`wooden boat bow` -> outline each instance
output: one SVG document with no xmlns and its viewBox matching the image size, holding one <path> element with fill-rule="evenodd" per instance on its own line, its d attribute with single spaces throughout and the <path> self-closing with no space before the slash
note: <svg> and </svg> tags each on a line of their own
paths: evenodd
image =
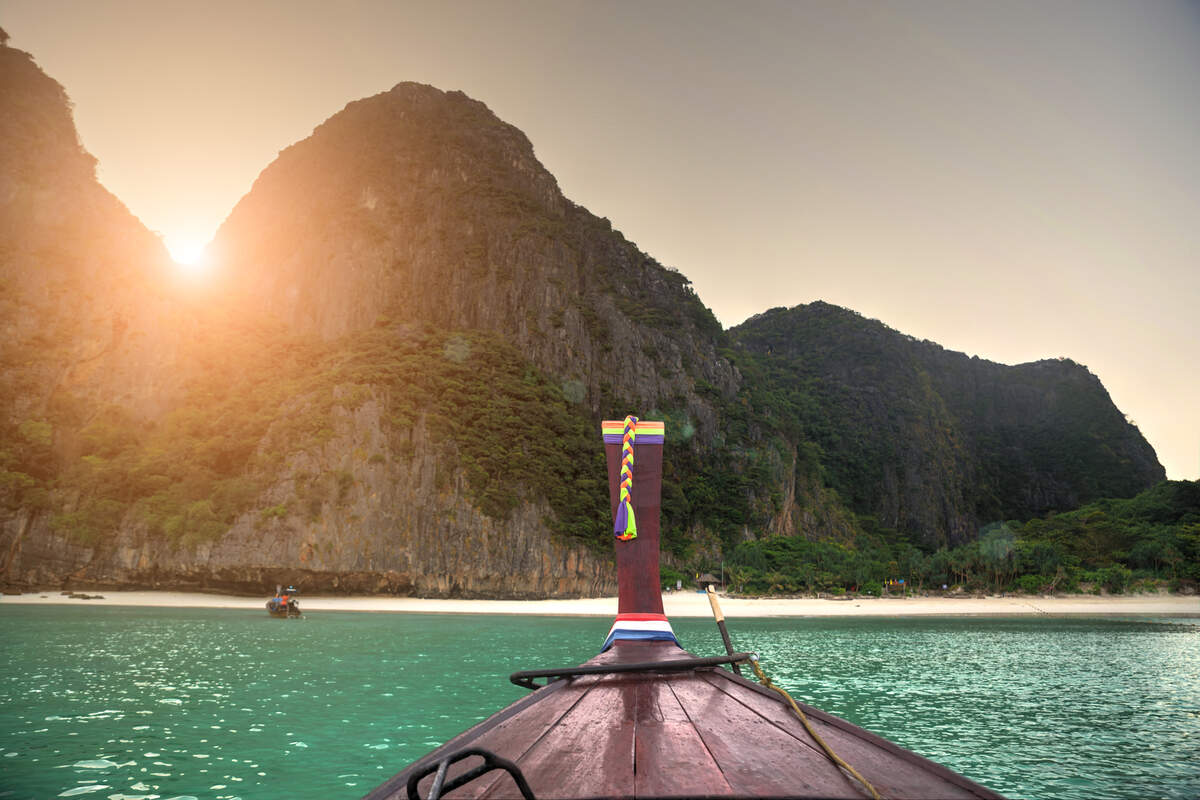
<svg viewBox="0 0 1200 800">
<path fill-rule="evenodd" d="M 681 648 L 663 611 L 658 562 L 663 426 L 627 420 L 603 422 L 616 541 L 619 593 L 617 616 L 599 654 L 578 667 L 526 669 L 513 675 L 513 681 L 534 691 L 426 755 L 368 794 L 365 800 L 394 800 L 450 794 L 454 797 L 628 798 L 857 798 L 869 797 L 864 787 L 832 762 L 780 696 L 721 667 L 750 657 L 744 653 L 700 659 Z M 815 731 L 886 798 L 1001 798 L 997 794 L 952 771 L 819 709 L 799 704 Z M 630 530 L 631 513 L 637 537 L 621 537 Z"/>
</svg>

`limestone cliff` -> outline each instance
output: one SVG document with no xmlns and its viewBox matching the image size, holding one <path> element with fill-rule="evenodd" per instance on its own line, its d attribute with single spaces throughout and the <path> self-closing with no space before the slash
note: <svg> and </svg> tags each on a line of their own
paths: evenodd
<svg viewBox="0 0 1200 800">
<path fill-rule="evenodd" d="M 1097 380 L 1077 367 L 1051 363 L 1009 368 L 972 362 L 823 305 L 818 313 L 772 312 L 727 334 L 677 271 L 665 269 L 601 219 L 564 198 L 524 135 L 463 94 L 409 83 L 349 105 L 269 164 L 223 225 L 212 248 L 217 274 L 203 288 L 178 281 L 158 240 L 94 180 L 94 161 L 78 144 L 64 90 L 18 50 L 0 48 L 0 324 L 4 331 L 0 431 L 0 582 L 7 586 L 158 586 L 260 592 L 288 580 L 305 590 L 503 597 L 591 595 L 613 591 L 606 481 L 597 422 L 633 411 L 669 423 L 662 498 L 665 564 L 684 567 L 717 562 L 739 542 L 769 534 L 853 542 L 866 512 L 929 543 L 959 539 L 995 514 L 1031 515 L 1109 493 L 1133 493 L 1161 470 L 1141 436 L 1124 426 Z"/>
<path fill-rule="evenodd" d="M 116 401 L 152 414 L 170 395 L 170 353 L 155 349 L 167 317 L 180 310 L 168 298 L 172 290 L 164 247 L 118 200 L 95 181 L 95 161 L 79 144 L 64 89 L 40 70 L 26 52 L 0 46 L 0 206 L 0 322 L 3 326 L 1 391 L 10 416 L 25 420 L 41 420 L 63 387 L 91 406 Z"/>
<path fill-rule="evenodd" d="M 335 377 L 289 395 L 309 364 L 337 350 L 311 344 L 305 330 L 277 328 L 262 320 L 262 308 L 224 303 L 237 290 L 263 291 L 252 283 L 202 289 L 177 281 L 160 242 L 94 179 L 94 159 L 79 146 L 64 89 L 42 73 L 27 54 L 0 47 L 1 149 L 0 321 L 4 327 L 3 533 L 0 537 L 0 578 L 8 585 L 179 586 L 258 592 L 291 575 L 307 588 L 473 596 L 530 596 L 597 594 L 613 588 L 607 561 L 578 540 L 553 535 L 545 522 L 555 514 L 543 498 L 528 497 L 512 508 L 482 513 L 470 471 L 440 425 L 426 434 L 426 407 L 418 402 L 400 427 L 395 405 L 372 397 L 364 381 L 348 388 Z M 323 295 L 350 307 L 369 305 L 377 293 L 347 277 L 322 273 Z M 355 326 L 320 332 L 335 341 Z M 298 417 L 313 435 L 297 438 Z M 451 275 L 456 264 L 439 263 L 437 269 Z"/>
<path fill-rule="evenodd" d="M 663 268 L 600 219 L 564 198 L 523 134 L 465 95 L 403 82 L 387 92 L 351 103 L 268 166 L 219 231 L 212 249 L 230 287 L 252 307 L 284 319 L 292 330 L 332 340 L 380 320 L 429 323 L 443 330 L 480 329 L 504 335 L 541 369 L 584 387 L 592 412 L 607 411 L 618 398 L 637 408 L 652 408 L 667 398 L 688 398 L 687 413 L 711 430 L 715 417 L 711 404 L 694 394 L 695 379 L 705 380 L 728 395 L 734 391 L 737 376 L 715 350 L 722 330 L 679 273 Z"/>
<path fill-rule="evenodd" d="M 542 518 L 551 511 L 543 504 L 527 504 L 503 522 L 481 514 L 468 498 L 460 472 L 450 486 L 437 487 L 436 474 L 446 469 L 424 445 L 428 434 L 423 423 L 414 427 L 414 454 L 409 458 L 357 464 L 354 453 L 364 447 L 384 448 L 380 403 L 371 401 L 352 412 L 341 408 L 335 415 L 338 432 L 320 448 L 295 456 L 292 475 L 305 469 L 345 468 L 354 474 L 353 485 L 312 524 L 292 513 L 264 518 L 261 514 L 243 514 L 219 538 L 193 543 L 174 541 L 133 521 L 120 526 L 116 536 L 85 544 L 57 534 L 44 517 L 31 527 L 8 580 L 17 586 L 55 586 L 63 583 L 98 588 L 160 588 L 246 592 L 266 591 L 277 583 L 293 583 L 308 592 L 380 593 L 441 597 L 501 597 L 594 596 L 616 592 L 612 566 L 603 559 L 549 536 Z M 285 503 L 295 492 L 294 477 L 270 487 L 263 501 Z"/>
<path fill-rule="evenodd" d="M 774 309 L 750 319 L 731 332 L 749 357 L 762 359 L 770 368 L 769 384 L 808 403 L 799 431 L 819 445 L 832 483 L 855 510 L 876 515 L 884 525 L 906 530 L 925 542 L 961 542 L 991 520 L 1025 519 L 1110 496 L 1130 496 L 1164 479 L 1164 471 L 1146 441 L 1115 407 L 1098 379 L 1083 367 L 1065 359 L 1007 366 L 949 351 L 933 343 L 917 340 L 845 309 L 819 302 L 790 309 Z"/>
</svg>

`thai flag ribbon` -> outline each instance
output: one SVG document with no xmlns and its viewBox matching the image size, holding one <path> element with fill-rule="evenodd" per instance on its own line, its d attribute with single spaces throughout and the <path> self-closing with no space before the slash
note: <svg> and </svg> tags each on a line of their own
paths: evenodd
<svg viewBox="0 0 1200 800">
<path fill-rule="evenodd" d="M 635 641 L 668 641 L 678 643 L 667 617 L 660 613 L 618 613 L 600 652 L 607 650 L 618 640 Z"/>
</svg>

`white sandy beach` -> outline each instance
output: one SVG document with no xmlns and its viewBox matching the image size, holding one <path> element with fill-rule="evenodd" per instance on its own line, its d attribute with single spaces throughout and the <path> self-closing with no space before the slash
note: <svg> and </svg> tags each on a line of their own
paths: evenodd
<svg viewBox="0 0 1200 800">
<path fill-rule="evenodd" d="M 903 617 L 926 616 L 1108 615 L 1200 616 L 1200 597 L 1171 596 L 1164 595 L 1028 597 L 955 597 L 859 598 L 840 600 L 805 598 L 773 598 L 753 599 L 721 597 L 721 607 L 727 617 L 836 617 L 859 616 Z M 530 601 L 437 599 L 352 596 L 300 596 L 301 606 L 305 612 L 354 611 L 417 613 L 508 614 L 612 617 L 617 611 L 616 597 Z M 102 595 L 103 599 L 80 600 L 52 591 L 0 597 L 0 605 L 43 604 L 229 608 L 262 610 L 267 598 L 197 593 L 147 591 L 85 591 L 89 595 Z M 708 617 L 712 614 L 705 594 L 694 592 L 664 592 L 664 608 L 669 617 Z"/>
</svg>

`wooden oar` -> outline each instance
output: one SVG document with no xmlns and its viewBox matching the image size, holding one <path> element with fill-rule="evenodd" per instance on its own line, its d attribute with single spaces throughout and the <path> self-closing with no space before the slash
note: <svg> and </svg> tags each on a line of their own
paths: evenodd
<svg viewBox="0 0 1200 800">
<path fill-rule="evenodd" d="M 726 650 L 728 655 L 733 655 L 734 651 L 731 642 L 724 620 L 724 615 L 720 608 L 717 595 L 710 583 L 706 588 L 709 601 Z M 740 668 L 736 662 L 731 665 L 737 675 L 741 675 Z"/>
</svg>

